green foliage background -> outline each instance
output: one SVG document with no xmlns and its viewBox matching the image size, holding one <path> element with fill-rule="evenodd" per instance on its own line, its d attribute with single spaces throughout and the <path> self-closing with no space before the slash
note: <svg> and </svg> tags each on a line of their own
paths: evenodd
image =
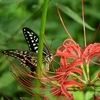
<svg viewBox="0 0 100 100">
<path fill-rule="evenodd" d="M 40 30 L 40 26 L 42 10 L 43 0 L 0 0 L 0 52 L 0 94 L 0 99 L 3 100 L 4 100 L 2 93 L 8 97 L 12 100 L 19 100 L 19 97 L 18 92 L 19 91 L 20 92 L 22 96 L 26 96 L 26 95 L 22 89 L 21 89 L 16 81 L 10 73 L 9 70 L 11 67 L 11 66 L 4 55 L 2 54 L 2 50 L 9 49 L 15 49 L 19 48 L 23 50 L 28 50 L 28 47 L 26 43 L 22 32 L 22 28 L 26 26 L 33 30 L 38 34 L 39 34 Z M 62 44 L 63 41 L 68 37 L 59 19 L 56 8 L 56 3 L 58 3 L 58 7 L 60 8 L 62 17 L 64 21 L 66 26 L 74 40 L 81 45 L 82 49 L 84 47 L 83 32 L 83 25 L 78 23 L 79 19 L 78 16 L 79 17 L 81 18 L 82 13 L 82 9 L 81 0 L 50 0 L 49 3 L 47 19 L 46 25 L 45 36 L 46 40 L 52 49 L 53 48 L 55 51 L 57 47 Z M 84 0 L 85 22 L 89 24 L 88 25 L 95 29 L 97 28 L 100 21 L 100 0 Z M 88 100 L 92 97 L 92 93 L 90 92 L 85 92 L 81 94 L 77 93 L 75 94 L 76 100 L 80 100 L 80 96 L 81 98 L 81 100 Z M 95 32 L 96 31 L 94 31 L 87 27 L 86 29 L 87 37 L 87 43 L 90 41 Z M 91 71 L 92 75 L 96 74 L 96 71 L 99 70 L 99 67 L 96 67 L 92 66 Z M 96 37 L 93 42 L 100 42 L 99 36 L 100 38 L 100 33 L 99 31 Z M 64 7 L 67 7 L 73 11 L 74 13 L 71 12 L 71 13 L 67 11 Z M 16 86 L 20 90 L 17 91 Z M 77 14 L 78 17 L 75 17 L 76 15 L 74 14 Z M 14 40 L 11 38 L 14 37 Z M 15 44 L 16 41 L 17 47 Z"/>
</svg>

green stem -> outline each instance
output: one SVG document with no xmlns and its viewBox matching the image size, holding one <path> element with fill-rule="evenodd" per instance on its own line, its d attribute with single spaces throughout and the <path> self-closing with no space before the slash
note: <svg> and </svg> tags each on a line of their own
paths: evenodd
<svg viewBox="0 0 100 100">
<path fill-rule="evenodd" d="M 69 74 L 75 77 L 83 83 L 85 83 L 83 84 L 87 83 L 78 76 L 74 73 Z"/>
<path fill-rule="evenodd" d="M 93 82 L 97 80 L 98 80 L 98 76 L 95 76 L 93 80 L 90 81 Z"/>
<path fill-rule="evenodd" d="M 43 9 L 41 22 L 40 33 L 39 43 L 38 56 L 39 60 L 38 58 L 37 66 L 36 73 L 39 74 L 41 73 L 41 68 L 39 67 L 42 67 L 42 56 L 43 48 L 44 36 L 46 21 L 47 12 L 48 4 L 49 0 L 44 0 Z M 40 90 L 41 85 L 39 81 L 40 80 L 36 80 L 36 89 Z M 36 100 L 40 100 L 40 97 L 39 96 L 35 96 L 34 99 Z M 41 91 L 38 92 L 41 93 Z"/>
<path fill-rule="evenodd" d="M 90 79 L 90 75 L 89 66 L 89 62 L 86 67 L 87 73 L 88 82 Z"/>
<path fill-rule="evenodd" d="M 81 69 L 82 69 L 85 80 L 87 81 L 87 78 L 84 67 L 85 66 L 81 65 Z"/>
</svg>

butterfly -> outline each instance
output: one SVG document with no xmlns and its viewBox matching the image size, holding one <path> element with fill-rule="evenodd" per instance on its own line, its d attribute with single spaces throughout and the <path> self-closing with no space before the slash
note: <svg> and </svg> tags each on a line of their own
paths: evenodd
<svg viewBox="0 0 100 100">
<path fill-rule="evenodd" d="M 16 49 L 6 50 L 2 51 L 3 54 L 16 58 L 20 61 L 22 65 L 28 66 L 31 70 L 32 71 L 36 71 L 37 61 L 38 57 L 37 59 L 38 50 L 39 42 L 39 37 L 35 32 L 30 29 L 26 27 L 25 26 L 22 30 L 26 41 L 28 45 L 29 49 L 30 50 L 20 50 Z M 42 61 L 47 63 L 51 63 L 52 59 L 52 55 L 49 51 L 45 43 L 42 45 L 44 45 L 43 48 L 43 54 L 42 52 L 43 56 Z"/>
</svg>

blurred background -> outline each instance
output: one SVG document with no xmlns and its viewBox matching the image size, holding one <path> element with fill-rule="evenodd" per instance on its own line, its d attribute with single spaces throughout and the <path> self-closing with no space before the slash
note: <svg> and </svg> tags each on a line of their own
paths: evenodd
<svg viewBox="0 0 100 100">
<path fill-rule="evenodd" d="M 2 54 L 2 50 L 11 49 L 15 49 L 19 48 L 23 50 L 28 50 L 28 47 L 26 43 L 25 39 L 23 35 L 22 30 L 23 27 L 27 27 L 39 34 L 40 30 L 41 19 L 43 0 L 0 0 L 0 100 L 6 100 L 4 96 L 5 95 L 8 97 L 12 100 L 19 100 L 19 96 L 18 91 L 22 96 L 26 96 L 28 94 L 25 94 L 11 74 L 9 70 L 11 67 L 11 65 L 6 58 L 5 55 Z M 60 10 L 62 17 L 66 26 L 69 31 L 70 34 L 77 43 L 79 43 L 82 48 L 84 48 L 83 25 L 78 21 L 81 21 L 82 13 L 82 5 L 81 0 L 50 0 L 49 2 L 47 18 L 45 33 L 45 35 L 46 41 L 51 48 L 56 51 L 57 47 L 61 45 L 65 39 L 69 38 L 64 29 L 60 21 L 56 8 L 56 3 L 58 3 L 58 6 Z M 100 21 L 100 0 L 84 0 L 84 3 L 85 21 L 88 25 L 86 28 L 87 40 L 87 44 L 90 41 L 95 33 L 95 28 L 96 30 L 98 26 Z M 85 92 L 82 94 L 75 94 L 77 99 L 75 100 L 80 100 L 80 97 L 82 98 L 81 100 L 86 100 L 81 96 L 85 95 L 85 98 L 88 98 L 91 94 L 90 99 L 93 93 L 94 92 Z M 96 37 L 93 42 L 100 42 L 100 31 L 99 31 Z M 100 69 L 96 67 L 96 68 L 92 66 L 91 72 L 93 76 L 94 74 L 95 76 L 95 72 Z M 18 86 L 18 90 L 16 89 Z"/>
</svg>

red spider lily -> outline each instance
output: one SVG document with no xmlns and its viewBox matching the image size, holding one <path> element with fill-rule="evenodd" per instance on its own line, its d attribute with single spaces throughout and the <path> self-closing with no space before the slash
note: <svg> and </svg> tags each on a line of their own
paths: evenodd
<svg viewBox="0 0 100 100">
<path fill-rule="evenodd" d="M 72 100 L 73 96 L 73 95 L 68 93 L 67 91 L 66 93 L 66 89 L 68 88 L 68 86 L 72 85 L 76 85 L 80 87 L 80 90 L 82 86 L 81 83 L 76 82 L 73 80 L 67 80 L 63 82 L 62 81 L 61 88 L 62 92 L 67 98 L 71 98 Z"/>
<path fill-rule="evenodd" d="M 82 85 L 80 85 L 82 84 L 73 79 L 69 80 L 68 78 L 71 73 L 79 73 L 77 74 L 82 75 L 82 70 L 78 68 L 75 67 L 81 64 L 82 64 L 82 60 L 79 58 L 81 58 L 82 50 L 77 43 L 76 44 L 73 40 L 69 39 L 68 39 L 64 41 L 63 45 L 58 48 L 56 52 L 55 56 L 60 56 L 60 67 L 56 69 L 54 79 L 59 83 L 60 87 L 54 87 L 53 90 L 52 94 L 58 96 L 59 94 L 67 98 L 73 99 L 73 95 L 68 93 L 67 88 L 71 86 L 76 85 L 81 88 Z M 74 59 L 69 62 L 66 61 L 69 59 L 71 59 L 69 58 Z"/>
<path fill-rule="evenodd" d="M 82 65 L 86 64 L 84 62 L 85 60 L 87 65 L 91 60 L 93 57 L 98 56 L 98 58 L 100 58 L 100 44 L 98 43 L 91 44 L 84 48 L 86 49 L 82 50 L 81 48 L 74 40 L 70 39 L 66 39 L 62 45 L 62 46 L 59 47 L 56 52 L 55 56 L 59 56 L 60 58 L 60 67 L 56 69 L 56 71 L 55 80 L 60 84 L 61 88 L 62 89 L 58 89 L 59 91 L 58 93 L 54 92 L 55 91 L 57 91 L 56 88 L 53 90 L 53 94 L 54 93 L 56 93 L 56 96 L 57 95 L 58 95 L 60 91 L 62 94 L 68 98 L 73 98 L 72 94 L 69 94 L 66 88 L 67 86 L 67 85 L 69 86 L 70 84 L 70 86 L 73 85 L 74 82 L 74 85 L 78 85 L 80 88 L 81 90 L 82 83 L 78 82 L 77 81 L 72 79 L 71 78 L 70 82 L 68 78 L 69 77 L 71 73 L 76 73 L 80 75 L 80 78 L 82 74 L 82 70 L 79 68 L 78 67 L 78 66 L 84 64 Z M 100 77 L 100 71 L 98 74 L 98 77 Z M 65 84 L 62 83 L 67 83 L 65 86 Z M 99 59 L 97 60 L 99 61 Z M 70 59 L 72 60 L 69 60 Z M 68 82 L 70 83 L 68 84 L 69 83 Z"/>
<path fill-rule="evenodd" d="M 84 59 L 88 62 L 93 58 L 93 57 L 98 56 L 98 61 L 100 61 L 100 43 L 96 43 L 92 44 L 89 44 L 84 50 L 82 57 Z"/>
<path fill-rule="evenodd" d="M 69 39 L 68 39 L 64 41 L 63 45 L 58 48 L 56 53 L 55 56 L 60 56 L 60 68 L 56 69 L 56 75 L 62 77 L 63 75 L 63 80 L 66 76 L 66 79 L 69 75 L 69 74 L 73 72 L 74 74 L 75 72 L 81 75 L 82 74 L 82 70 L 78 68 L 75 67 L 82 64 L 82 60 L 80 56 L 82 53 L 82 51 L 78 44 L 76 44 L 73 40 Z M 74 59 L 69 62 L 66 61 L 69 59 L 71 59 L 69 58 Z M 58 78 L 57 80 L 59 80 Z"/>
<path fill-rule="evenodd" d="M 71 58 L 71 59 L 75 60 L 73 61 L 71 60 L 73 64 L 73 66 L 79 65 L 82 64 L 82 59 L 81 58 L 82 54 L 82 50 L 79 46 L 74 40 L 70 39 L 66 39 L 62 45 L 63 46 L 61 46 L 58 48 L 55 56 L 60 56 L 61 57 L 60 61 L 61 59 L 60 63 L 65 66 L 67 66 L 64 64 L 67 64 L 68 66 L 68 64 L 67 60 Z M 70 63 L 71 63 L 71 62 L 70 61 Z M 77 63 L 76 64 L 76 62 L 77 62 Z"/>
<path fill-rule="evenodd" d="M 99 59 L 97 60 L 100 61 L 100 43 L 89 44 L 87 47 L 86 46 L 84 50 L 81 49 L 81 48 L 74 40 L 70 39 L 66 39 L 63 44 L 63 45 L 58 48 L 56 54 L 56 56 L 60 56 L 62 61 L 62 58 L 64 62 L 61 61 L 63 65 L 65 61 L 66 63 L 66 60 L 70 58 L 74 59 L 74 62 L 75 62 L 74 65 L 76 63 L 77 66 L 78 65 L 79 65 L 83 63 L 83 60 L 85 60 L 89 62 L 93 57 L 98 56 Z M 75 60 L 78 60 L 77 64 L 76 62 L 76 61 Z"/>
</svg>

